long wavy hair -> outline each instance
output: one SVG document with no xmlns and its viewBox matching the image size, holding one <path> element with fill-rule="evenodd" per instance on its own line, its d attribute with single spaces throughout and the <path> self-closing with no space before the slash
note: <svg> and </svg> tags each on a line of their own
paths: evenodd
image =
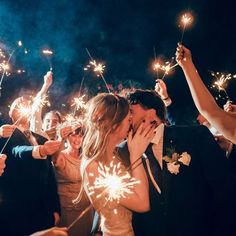
<svg viewBox="0 0 236 236">
<path fill-rule="evenodd" d="M 85 134 L 82 147 L 82 152 L 81 175 L 84 182 L 84 174 L 87 167 L 92 161 L 103 161 L 107 145 L 109 140 L 109 136 L 121 123 L 127 115 L 129 111 L 129 105 L 127 100 L 123 97 L 113 94 L 101 93 L 94 97 L 88 102 L 87 111 L 84 122 L 85 130 Z M 75 203 L 79 201 L 80 197 L 80 193 L 79 195 L 74 201 Z"/>
</svg>

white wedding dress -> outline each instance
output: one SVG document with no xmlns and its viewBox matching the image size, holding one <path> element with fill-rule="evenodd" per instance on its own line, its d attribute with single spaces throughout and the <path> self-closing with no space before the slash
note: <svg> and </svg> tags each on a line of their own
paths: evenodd
<svg viewBox="0 0 236 236">
<path fill-rule="evenodd" d="M 95 209 L 98 213 L 100 217 L 101 227 L 102 233 L 103 231 L 103 236 L 134 236 L 134 234 L 132 226 L 132 212 L 128 209 L 117 202 L 115 201 L 106 201 L 105 196 L 103 197 L 97 198 L 95 193 L 91 195 L 90 196 L 88 188 L 89 190 L 88 178 L 87 173 L 85 173 L 85 177 L 84 188 L 88 196 Z M 120 170 L 126 172 L 125 167 L 121 166 Z"/>
</svg>

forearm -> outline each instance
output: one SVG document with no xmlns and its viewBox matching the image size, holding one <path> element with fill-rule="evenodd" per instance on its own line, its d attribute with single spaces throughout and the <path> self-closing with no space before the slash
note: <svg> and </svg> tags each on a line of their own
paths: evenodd
<svg viewBox="0 0 236 236">
<path fill-rule="evenodd" d="M 143 203 L 148 201 L 149 203 L 149 187 L 147 178 L 145 170 L 141 159 L 137 161 L 132 161 L 132 155 L 131 157 L 131 173 L 132 177 L 141 182 L 137 183 L 139 184 L 135 184 L 135 192 L 140 201 L 143 202 Z M 135 164 L 132 164 L 133 163 Z"/>
<path fill-rule="evenodd" d="M 208 116 L 211 111 L 213 111 L 218 108 L 218 106 L 215 101 L 214 99 L 204 84 L 199 75 L 192 61 L 189 61 L 183 68 L 184 73 L 191 92 L 194 101 L 197 108 L 202 115 L 207 116 Z"/>
</svg>

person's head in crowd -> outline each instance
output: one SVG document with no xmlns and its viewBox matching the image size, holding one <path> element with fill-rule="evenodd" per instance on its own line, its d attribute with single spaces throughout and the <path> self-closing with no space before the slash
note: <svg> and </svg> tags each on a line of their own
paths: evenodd
<svg viewBox="0 0 236 236">
<path fill-rule="evenodd" d="M 44 115 L 42 127 L 43 131 L 47 133 L 51 140 L 56 138 L 56 128 L 62 121 L 62 117 L 60 113 L 61 112 L 55 111 L 54 110 L 49 112 L 48 112 Z"/>
<path fill-rule="evenodd" d="M 154 123 L 158 125 L 166 122 L 166 108 L 163 102 L 159 96 L 155 91 L 138 89 L 128 94 L 128 100 L 130 104 L 132 117 L 134 131 L 135 129 L 136 131 L 138 126 L 145 120 L 147 125 L 151 123 Z"/>
<path fill-rule="evenodd" d="M 87 159 L 100 159 L 105 155 L 106 149 L 110 147 L 114 147 L 127 137 L 130 128 L 131 122 L 131 116 L 129 110 L 129 105 L 127 99 L 118 95 L 102 93 L 91 99 L 88 103 L 88 108 L 87 113 L 85 119 L 85 127 L 86 125 L 85 135 L 82 148 L 83 157 Z"/>
<path fill-rule="evenodd" d="M 81 150 L 82 143 L 83 141 L 84 133 L 84 129 L 82 125 L 83 124 L 79 124 L 75 130 L 73 130 L 73 132 L 68 135 L 67 140 L 67 147 L 68 149 L 80 152 Z"/>
<path fill-rule="evenodd" d="M 30 109 L 31 101 L 25 97 L 20 97 L 16 99 L 15 99 L 11 105 L 10 107 L 9 114 L 9 115 L 13 122 L 14 123 L 27 129 L 28 129 L 29 125 L 30 113 Z"/>
</svg>

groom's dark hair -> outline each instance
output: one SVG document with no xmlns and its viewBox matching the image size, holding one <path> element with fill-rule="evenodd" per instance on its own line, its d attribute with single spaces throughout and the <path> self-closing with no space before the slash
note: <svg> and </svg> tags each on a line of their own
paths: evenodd
<svg viewBox="0 0 236 236">
<path fill-rule="evenodd" d="M 130 104 L 133 105 L 137 104 L 141 105 L 144 109 L 153 109 L 156 111 L 156 115 L 164 122 L 166 121 L 166 108 L 164 103 L 160 97 L 156 92 L 151 90 L 146 90 L 138 89 L 134 91 L 129 93 L 127 96 L 127 98 Z"/>
</svg>

